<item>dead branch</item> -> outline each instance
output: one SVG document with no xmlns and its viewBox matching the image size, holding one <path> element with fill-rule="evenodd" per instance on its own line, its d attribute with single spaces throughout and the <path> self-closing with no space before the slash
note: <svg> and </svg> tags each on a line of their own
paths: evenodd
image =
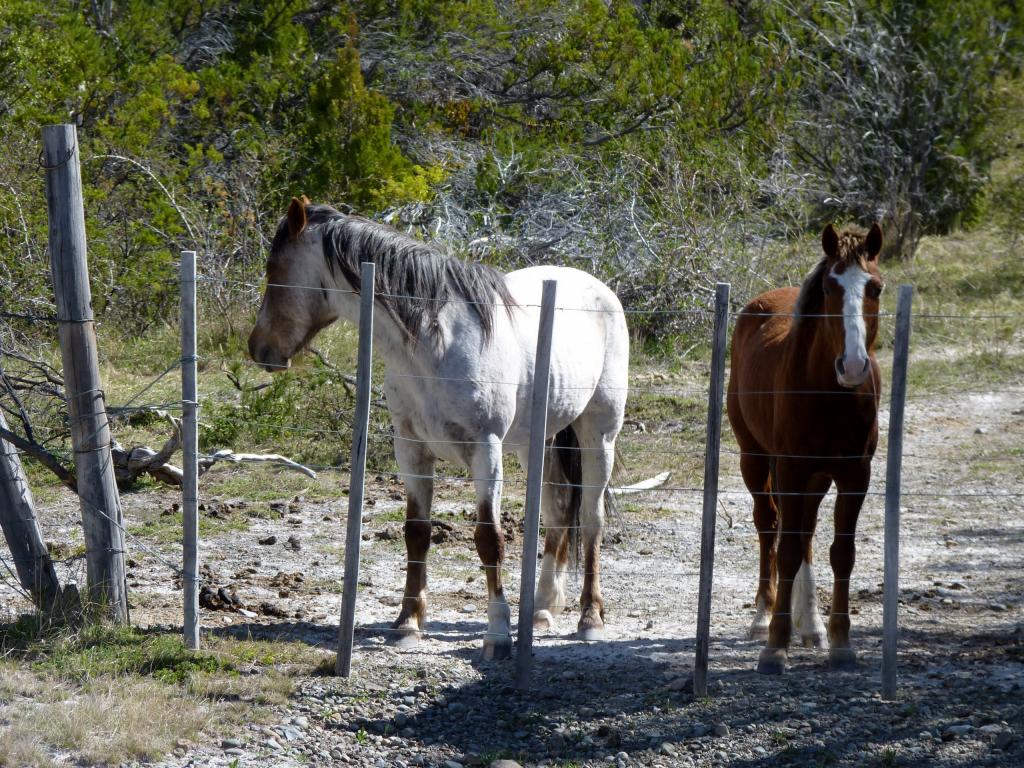
<svg viewBox="0 0 1024 768">
<path fill-rule="evenodd" d="M 230 449 L 223 449 L 210 455 L 203 457 L 199 460 L 199 470 L 201 475 L 207 471 L 216 463 L 220 461 L 227 461 L 237 463 L 247 462 L 258 463 L 268 462 L 278 464 L 300 472 L 314 479 L 318 476 L 315 471 L 284 456 L 277 454 L 242 454 L 236 453 Z"/>
<path fill-rule="evenodd" d="M 670 478 L 670 471 L 665 471 L 651 478 L 626 486 L 609 489 L 613 495 L 627 495 L 655 489 L 664 485 Z"/>
</svg>

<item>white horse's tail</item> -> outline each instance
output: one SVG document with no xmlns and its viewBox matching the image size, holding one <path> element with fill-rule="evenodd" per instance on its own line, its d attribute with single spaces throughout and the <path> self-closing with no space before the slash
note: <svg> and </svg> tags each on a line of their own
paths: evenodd
<svg viewBox="0 0 1024 768">
<path fill-rule="evenodd" d="M 574 564 L 578 564 L 581 551 L 580 522 L 579 516 L 582 496 L 582 457 L 577 435 L 570 424 L 555 435 L 550 446 L 550 460 L 545 463 L 545 480 L 552 487 L 551 497 L 553 513 L 553 525 L 566 529 L 568 534 L 568 550 Z"/>
<path fill-rule="evenodd" d="M 565 528 L 568 532 L 568 550 L 575 566 L 580 562 L 582 540 L 580 534 L 580 512 L 582 497 L 582 454 L 576 433 L 571 424 L 555 435 L 550 446 L 550 460 L 545 463 L 545 480 L 552 488 L 551 498 L 554 515 L 553 525 Z M 606 518 L 615 515 L 614 495 L 606 488 L 604 492 L 604 506 Z"/>
</svg>

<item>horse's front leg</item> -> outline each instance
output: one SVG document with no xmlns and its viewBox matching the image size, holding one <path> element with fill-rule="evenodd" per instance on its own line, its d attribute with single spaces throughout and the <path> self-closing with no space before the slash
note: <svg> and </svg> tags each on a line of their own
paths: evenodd
<svg viewBox="0 0 1024 768">
<path fill-rule="evenodd" d="M 512 646 L 510 611 L 504 594 L 502 569 L 504 550 L 504 540 L 500 522 L 500 508 L 503 472 L 501 442 L 496 439 L 476 447 L 471 464 L 477 496 L 477 523 L 474 538 L 477 550 L 486 574 L 488 593 L 488 628 L 483 642 L 482 659 L 487 661 L 510 658 Z"/>
<path fill-rule="evenodd" d="M 829 664 L 833 669 L 850 669 L 856 665 L 856 654 L 851 645 L 849 602 L 850 579 L 855 561 L 855 533 L 857 521 L 870 478 L 870 467 L 866 466 L 852 478 L 837 479 L 837 495 L 834 521 L 835 535 L 830 550 L 830 560 L 834 577 L 832 605 L 828 629 L 830 643 Z"/>
<path fill-rule="evenodd" d="M 793 584 L 792 599 L 793 624 L 805 647 L 823 648 L 827 647 L 826 632 L 819 610 L 813 561 L 813 542 L 817 523 L 819 506 L 832 482 L 831 478 L 827 475 L 819 473 L 810 478 L 800 499 L 803 507 L 803 511 L 799 533 L 790 535 L 796 536 L 801 541 L 802 559 Z"/>
<path fill-rule="evenodd" d="M 778 459 L 773 481 L 777 483 L 776 490 L 780 515 L 776 559 L 778 582 L 774 607 L 768 630 L 767 644 L 760 653 L 757 669 L 760 674 L 782 674 L 786 668 L 793 624 L 793 590 L 797 575 L 804 561 L 803 537 L 805 504 L 803 495 L 808 489 L 808 475 L 791 461 Z"/>
<path fill-rule="evenodd" d="M 406 581 L 400 613 L 393 626 L 396 630 L 395 644 L 401 647 L 411 647 L 417 643 L 424 628 L 427 604 L 426 593 L 426 562 L 430 544 L 431 524 L 430 520 L 433 490 L 434 457 L 425 450 L 421 443 L 395 438 L 395 453 L 398 464 L 405 477 L 407 503 L 405 529 L 405 538 L 407 553 Z"/>
</svg>

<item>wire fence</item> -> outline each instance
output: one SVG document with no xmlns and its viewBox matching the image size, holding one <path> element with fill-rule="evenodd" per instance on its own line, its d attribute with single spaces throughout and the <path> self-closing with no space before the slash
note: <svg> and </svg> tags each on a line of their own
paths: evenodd
<svg viewBox="0 0 1024 768">
<path fill-rule="evenodd" d="M 692 536 L 701 512 L 694 502 L 705 492 L 696 470 L 706 457 L 703 448 L 681 442 L 687 436 L 661 430 L 665 422 L 690 420 L 690 428 L 699 424 L 700 418 L 684 412 L 678 419 L 667 419 L 660 413 L 648 418 L 642 429 L 625 429 L 618 438 L 621 451 L 642 461 L 644 467 L 662 468 L 657 463 L 663 456 L 677 478 L 682 474 L 685 479 L 640 490 L 627 481 L 615 480 L 608 490 L 628 493 L 620 498 L 620 504 L 649 508 L 668 503 L 670 521 L 634 522 L 625 512 L 611 520 L 605 537 L 642 541 L 647 537 Z M 391 463 L 370 463 L 366 472 L 387 482 L 426 480 L 466 490 L 458 492 L 466 505 L 473 506 L 470 484 L 500 482 L 509 507 L 518 505 L 522 498 L 526 472 L 509 470 L 498 476 L 476 476 L 471 472 L 436 471 L 429 474 L 397 470 Z M 616 567 L 626 569 L 620 580 L 613 568 L 603 570 L 609 607 L 620 616 L 639 612 L 644 616 L 666 610 L 664 597 L 655 594 L 659 588 L 636 588 L 636 582 L 648 575 L 642 558 L 627 558 L 612 554 Z M 868 491 L 832 491 L 827 494 L 806 491 L 750 490 L 738 485 L 720 488 L 717 495 L 739 520 L 740 532 L 752 547 L 758 533 L 740 511 L 753 495 L 779 499 L 789 496 L 825 497 L 826 502 L 845 496 L 885 497 L 887 485 L 878 478 Z M 906 499 L 988 503 L 1012 502 L 1024 496 L 1022 488 L 974 488 L 968 481 L 936 488 L 931 479 L 916 485 L 912 476 L 900 494 Z M 152 402 L 144 403 L 143 398 L 164 386 L 165 380 L 181 367 L 182 359 L 170 361 L 164 370 L 129 395 L 121 404 L 107 406 L 108 414 L 116 419 L 148 411 L 181 412 L 181 403 L 160 392 Z M 693 382 L 705 374 L 701 363 L 695 363 L 687 381 L 679 384 L 632 383 L 628 388 L 631 404 L 652 396 L 697 404 L 707 396 L 707 387 Z M 232 397 L 203 394 L 203 405 L 237 409 L 247 423 L 261 423 L 282 433 L 309 433 L 322 439 L 346 437 L 352 430 L 284 423 L 274 419 L 264 419 Z M 165 548 L 134 532 L 133 526 L 110 518 L 101 510 L 95 510 L 121 529 L 129 552 L 140 551 L 171 576 L 181 580 L 185 573 Z M 721 451 L 727 462 L 722 474 L 731 479 L 739 478 L 735 463 L 744 457 L 804 460 L 852 460 L 869 458 L 867 454 L 820 455 L 812 453 L 773 454 L 762 451 L 745 451 L 728 441 Z M 444 577 L 432 594 L 444 600 L 444 589 L 470 583 L 478 593 L 480 572 L 489 568 L 471 559 L 444 558 Z M 474 386 L 529 388 L 528 380 L 468 380 L 455 377 L 385 372 L 385 380 L 405 380 L 421 386 L 444 386 L 461 380 Z M 507 542 L 501 568 L 508 605 L 516 610 L 522 552 L 520 532 L 513 542 Z M 474 449 L 487 440 L 431 440 L 378 428 L 369 432 L 368 439 L 382 448 L 393 442 L 419 443 L 440 449 L 444 446 Z M 715 590 L 728 589 L 730 599 L 745 593 L 751 601 L 759 578 L 750 574 L 748 566 L 714 574 Z M 411 524 L 465 532 L 456 538 L 471 552 L 473 538 L 465 533 L 494 523 L 476 520 L 460 520 L 448 515 L 435 515 Z M 908 392 L 907 401 L 926 401 L 947 395 L 961 398 L 992 393 L 992 387 L 956 385 Z M 968 315 L 922 312 L 913 314 L 914 322 L 940 321 L 981 322 L 992 320 L 1024 320 L 1022 315 L 992 313 Z M 733 392 L 742 396 L 835 396 L 848 400 L 851 393 L 825 389 L 764 388 Z M 80 546 L 72 555 L 50 557 L 62 571 L 62 580 L 84 581 L 82 570 L 87 551 Z M 1011 452 L 979 451 L 956 459 L 962 465 L 994 462 L 1011 468 L 1020 458 Z M 0 555 L 0 580 L 5 588 L 26 600 L 30 597 L 17 581 L 15 559 L 5 554 Z M 658 571 L 658 582 L 696 583 L 700 576 L 700 568 L 666 568 L 661 562 Z M 579 592 L 585 579 L 597 574 L 578 567 L 567 569 L 568 590 Z M 255 367 L 253 362 L 220 355 L 200 355 L 198 360 L 207 365 L 217 363 Z M 67 538 L 72 525 L 37 521 L 48 537 Z M 372 620 L 359 637 L 387 636 L 399 631 Z M 314 471 L 345 473 L 349 468 L 347 461 L 303 465 Z M 912 437 L 903 459 L 921 462 L 935 461 L 935 454 L 929 451 L 914 452 Z M 829 530 L 826 514 L 817 531 L 818 538 L 850 536 L 854 534 Z M 56 318 L 9 313 L 2 317 L 33 322 L 54 322 Z M 810 537 L 815 530 L 771 530 L 772 535 Z M 371 553 L 395 562 L 402 558 L 398 553 L 370 547 Z M 258 289 L 263 285 L 199 277 L 201 283 L 234 282 L 243 287 Z M 372 522 L 397 505 L 388 503 L 368 513 Z M 677 600 L 677 611 L 692 611 L 694 598 Z M 856 574 L 848 580 L 871 585 L 878 577 Z M 434 301 L 430 298 L 387 294 L 388 298 L 412 301 Z M 688 542 L 683 558 L 695 562 L 694 542 Z M 584 530 L 586 526 L 544 526 L 544 530 Z M 323 291 L 320 287 L 280 285 L 266 287 Z M 1024 387 L 1003 387 L 1002 394 L 1024 395 Z M 382 402 L 373 404 L 381 422 L 388 414 Z M 681 310 L 685 314 L 711 314 L 710 308 Z M 427 566 L 426 560 L 404 560 L 406 566 Z M 887 455 L 884 440 L 874 459 L 883 460 Z M 217 453 L 209 449 L 198 458 L 212 461 Z M 888 410 L 887 391 L 883 388 L 881 412 Z M 854 393 L 855 397 L 878 398 L 877 392 Z M 606 449 L 583 446 L 569 449 L 584 452 Z M 820 314 L 807 317 L 824 321 L 837 315 Z M 927 587 L 928 578 L 919 578 L 909 583 Z M 546 481 L 547 487 L 564 487 L 571 484 Z M 880 311 L 876 316 L 883 321 L 895 315 Z M 575 483 L 580 489 L 602 489 L 594 485 Z M 523 443 L 505 445 L 506 450 L 526 447 Z M 410 598 L 391 594 L 399 605 Z M 518 307 L 539 309 L 539 305 L 525 304 Z M 723 530 L 736 534 L 730 516 L 730 527 Z M 878 536 L 878 529 L 868 528 L 869 535 Z M 204 493 L 199 502 L 211 502 Z M 351 290 L 330 289 L 351 295 Z M 562 389 L 588 389 L 582 385 Z M 740 313 L 730 312 L 732 322 Z M 503 303 L 488 306 L 507 308 Z M 548 575 L 542 566 L 539 575 Z"/>
</svg>

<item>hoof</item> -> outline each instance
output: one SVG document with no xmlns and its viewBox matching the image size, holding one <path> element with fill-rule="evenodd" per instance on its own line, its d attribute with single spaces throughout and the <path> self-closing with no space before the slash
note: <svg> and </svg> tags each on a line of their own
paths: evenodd
<svg viewBox="0 0 1024 768">
<path fill-rule="evenodd" d="M 849 647 L 832 647 L 829 653 L 829 668 L 833 670 L 842 671 L 854 670 L 857 666 L 857 656 L 853 649 Z"/>
<path fill-rule="evenodd" d="M 555 620 L 551 612 L 547 610 L 537 610 L 534 615 L 533 625 L 535 630 L 540 631 L 555 631 L 556 627 Z"/>
<path fill-rule="evenodd" d="M 391 645 L 399 649 L 404 650 L 411 649 L 418 645 L 422 638 L 420 630 L 417 627 L 409 625 L 404 625 L 396 628 L 396 631 L 392 634 Z"/>
<path fill-rule="evenodd" d="M 815 633 L 810 635 L 802 636 L 802 643 L 804 647 L 820 649 L 829 649 L 829 643 L 826 634 L 822 633 Z"/>
<path fill-rule="evenodd" d="M 577 632 L 577 636 L 580 640 L 590 642 L 598 642 L 606 640 L 605 626 L 579 626 Z"/>
<path fill-rule="evenodd" d="M 778 648 L 769 648 L 765 647 L 760 654 L 757 669 L 758 674 L 771 675 L 780 675 L 785 672 L 787 659 L 787 653 L 786 649 Z"/>
<path fill-rule="evenodd" d="M 481 655 L 481 661 L 497 661 L 507 659 L 511 657 L 512 645 L 512 640 L 511 636 L 497 638 L 495 637 L 488 637 L 484 639 Z"/>
</svg>

